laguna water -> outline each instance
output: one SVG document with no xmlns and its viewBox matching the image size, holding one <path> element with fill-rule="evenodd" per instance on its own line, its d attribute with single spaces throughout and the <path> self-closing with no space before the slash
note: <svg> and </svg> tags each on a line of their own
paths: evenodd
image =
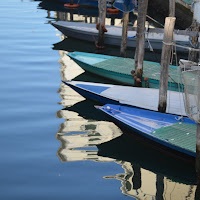
<svg viewBox="0 0 200 200">
<path fill-rule="evenodd" d="M 17 0 L 1 0 L 0 6 L 0 118 L 0 200 L 47 200 L 105 199 L 175 199 L 194 199 L 196 190 L 196 181 L 194 165 L 175 159 L 171 156 L 153 148 L 140 139 L 124 133 L 114 124 L 101 113 L 94 108 L 95 103 L 85 99 L 63 84 L 61 79 L 70 79 L 103 82 L 109 82 L 86 73 L 82 69 L 66 56 L 66 52 L 75 50 L 89 52 L 97 52 L 94 44 L 66 38 L 49 23 L 64 13 L 57 10 L 45 9 L 40 6 L 41 1 Z M 115 55 L 119 53 L 117 49 L 108 48 L 104 53 Z M 73 19 L 85 20 L 87 17 L 76 14 Z M 87 16 L 88 21 L 91 16 Z"/>
</svg>

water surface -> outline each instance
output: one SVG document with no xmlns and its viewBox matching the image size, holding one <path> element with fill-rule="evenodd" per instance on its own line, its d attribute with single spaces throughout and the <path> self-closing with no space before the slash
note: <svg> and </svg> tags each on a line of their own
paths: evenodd
<svg viewBox="0 0 200 200">
<path fill-rule="evenodd" d="M 175 159 L 147 145 L 142 140 L 132 139 L 123 133 L 120 129 L 101 114 L 94 107 L 94 102 L 85 99 L 61 83 L 61 79 L 79 78 L 83 80 L 96 81 L 103 81 L 96 77 L 86 74 L 64 54 L 68 51 L 81 48 L 91 52 L 97 51 L 93 45 L 67 38 L 63 41 L 63 37 L 49 22 L 56 12 L 39 8 L 40 1 L 32 1 L 8 0 L 0 2 L 0 24 L 1 28 L 0 35 L 0 95 L 0 119 L 1 123 L 0 130 L 0 178 L 0 199 L 8 200 L 57 199 L 145 199 L 173 199 L 193 199 L 195 190 L 195 175 L 193 165 Z M 111 55 L 117 54 L 109 51 Z"/>
</svg>

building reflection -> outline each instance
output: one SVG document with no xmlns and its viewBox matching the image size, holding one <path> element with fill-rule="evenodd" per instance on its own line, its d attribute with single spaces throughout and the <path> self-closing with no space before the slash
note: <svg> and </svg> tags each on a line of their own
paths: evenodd
<svg viewBox="0 0 200 200">
<path fill-rule="evenodd" d="M 111 176 L 106 176 L 103 178 L 108 179 L 116 179 L 121 181 L 121 188 L 122 193 L 128 196 L 138 199 L 143 199 L 147 200 L 152 199 L 166 199 L 164 200 L 172 199 L 177 200 L 182 199 L 195 199 L 195 194 L 196 186 L 194 185 L 188 185 L 181 183 L 172 181 L 163 175 L 156 174 L 148 170 L 139 167 L 139 165 L 128 162 L 122 161 L 117 161 L 117 163 L 121 165 L 124 170 L 124 173 Z"/>
<path fill-rule="evenodd" d="M 85 99 L 69 87 L 61 83 L 59 91 L 61 99 L 60 104 L 63 105 L 63 109 L 58 111 L 56 115 L 64 120 L 56 134 L 56 138 L 61 144 L 57 152 L 57 155 L 61 162 L 84 161 L 88 160 L 98 162 L 113 162 L 121 166 L 124 171 L 124 173 L 112 175 L 107 175 L 102 178 L 107 179 L 115 179 L 121 182 L 121 190 L 124 195 L 137 199 L 149 200 L 150 199 L 172 199 L 176 200 L 183 199 L 195 199 L 195 192 L 196 190 L 195 179 L 192 166 L 182 166 L 182 162 L 176 162 L 172 168 L 165 163 L 170 163 L 169 157 L 161 158 L 156 151 L 148 153 L 148 151 L 138 143 L 125 142 L 127 139 L 118 127 L 112 123 L 105 120 L 103 116 L 95 110 L 93 103 Z M 61 57 L 59 61 L 61 66 L 60 71 L 62 80 L 70 80 L 80 76 L 84 72 L 80 67 L 67 57 L 65 51 L 58 51 Z M 166 161 L 158 162 L 159 159 L 163 159 Z"/>
</svg>

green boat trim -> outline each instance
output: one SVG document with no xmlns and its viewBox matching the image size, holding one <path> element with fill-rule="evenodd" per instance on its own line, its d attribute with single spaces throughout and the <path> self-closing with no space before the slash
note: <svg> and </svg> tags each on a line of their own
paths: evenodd
<svg viewBox="0 0 200 200">
<path fill-rule="evenodd" d="M 196 152 L 196 133 L 197 125 L 195 124 L 191 124 L 180 122 L 178 123 L 172 124 L 172 125 L 160 128 L 153 131 L 152 134 L 155 135 L 155 136 L 167 141 L 174 145 L 190 151 L 192 152 Z"/>
</svg>

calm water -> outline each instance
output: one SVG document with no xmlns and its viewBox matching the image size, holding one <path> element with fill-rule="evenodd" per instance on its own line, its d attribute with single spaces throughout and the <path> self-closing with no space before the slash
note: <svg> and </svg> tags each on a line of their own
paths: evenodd
<svg viewBox="0 0 200 200">
<path fill-rule="evenodd" d="M 66 51 L 79 50 L 91 52 L 96 52 L 94 45 L 67 38 L 63 40 L 63 36 L 48 23 L 57 15 L 62 13 L 41 9 L 39 1 L 1 0 L 0 5 L 0 42 L 1 46 L 0 51 L 0 102 L 0 122 L 0 200 L 11 200 L 53 199 L 57 200 L 76 199 L 161 199 L 194 199 L 196 187 L 195 182 L 195 174 L 193 165 L 173 158 L 149 145 L 137 138 L 130 137 L 122 133 L 120 129 L 94 109 L 94 102 L 86 100 L 72 90 L 60 83 L 62 79 L 76 78 L 80 80 L 103 81 L 84 73 L 65 55 Z M 117 50 L 111 49 L 106 52 L 115 55 Z M 75 15 L 74 18 L 85 19 L 84 17 Z"/>
</svg>

